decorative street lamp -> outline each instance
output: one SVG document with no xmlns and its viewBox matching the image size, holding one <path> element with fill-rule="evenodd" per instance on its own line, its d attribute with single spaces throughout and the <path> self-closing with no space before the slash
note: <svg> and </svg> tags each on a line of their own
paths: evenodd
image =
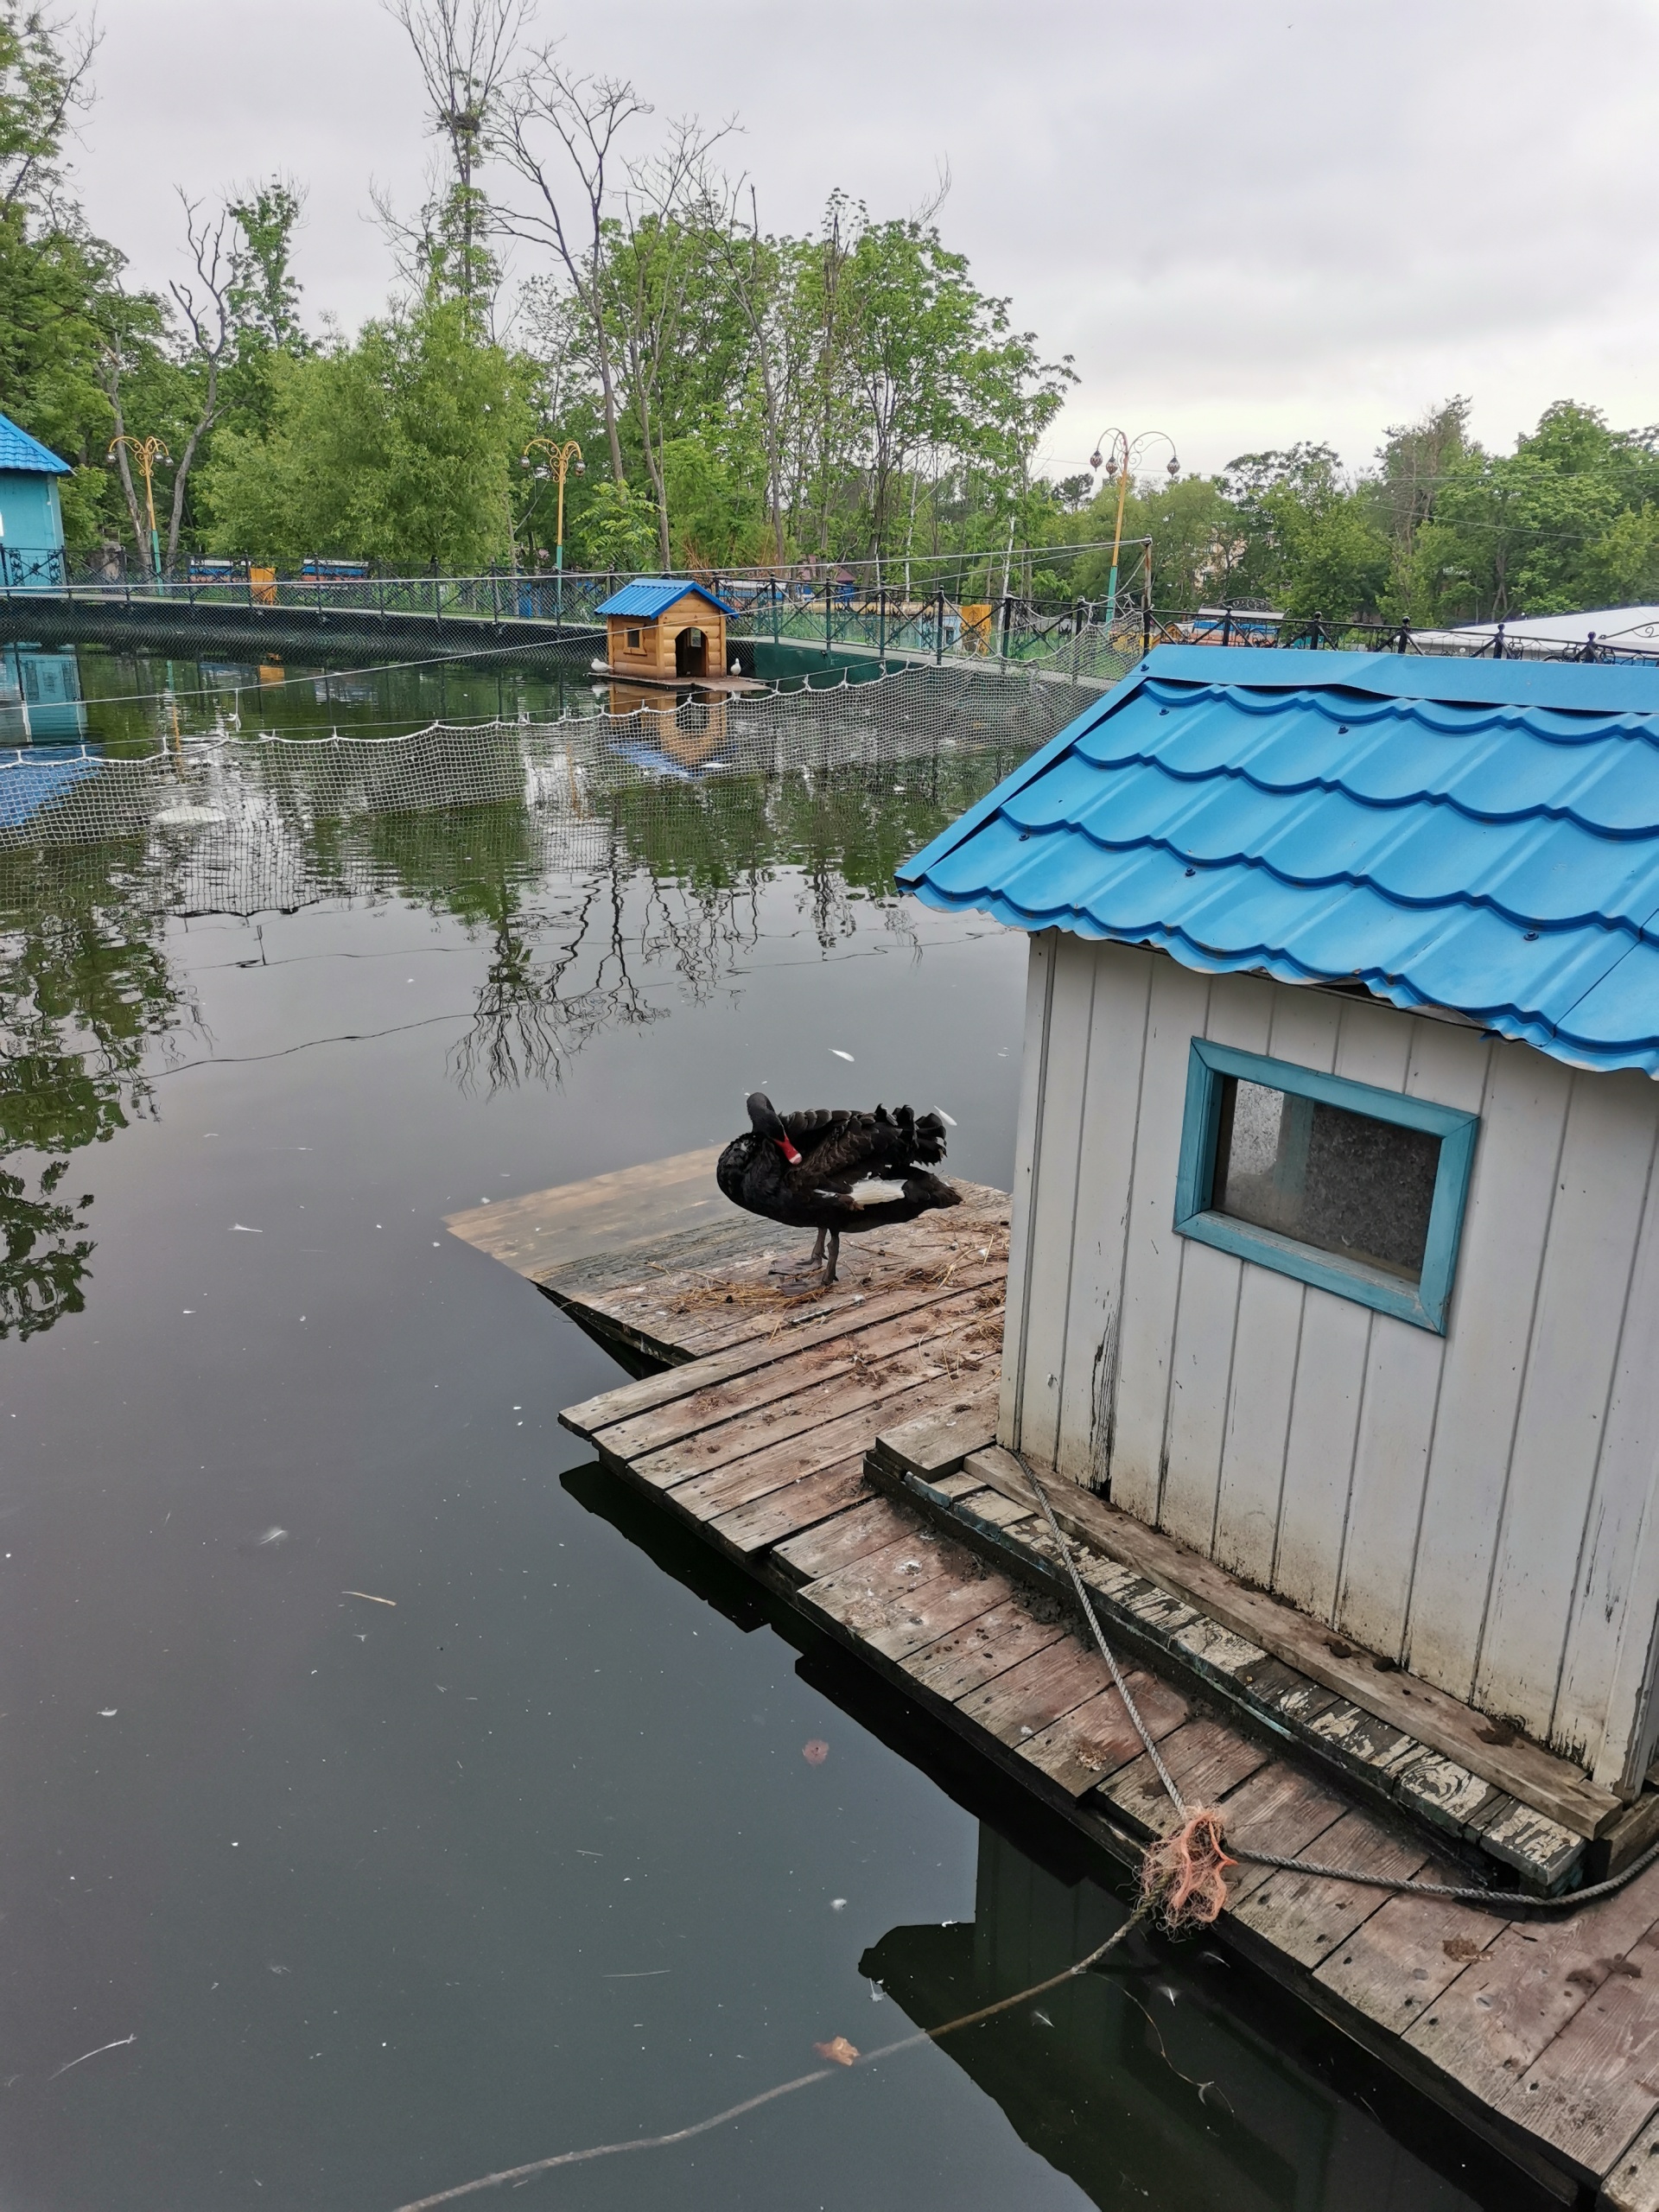
<svg viewBox="0 0 1659 2212">
<path fill-rule="evenodd" d="M 171 461 L 170 454 L 162 439 L 153 435 L 140 440 L 130 435 L 123 434 L 117 436 L 111 444 L 107 458 L 113 458 L 118 448 L 127 447 L 138 456 L 144 482 L 152 563 L 152 577 L 159 588 L 162 579 L 158 533 L 153 498 L 152 469 L 156 460 Z"/>
<path fill-rule="evenodd" d="M 1166 467 L 1172 480 L 1179 474 L 1179 461 L 1172 439 L 1163 431 L 1147 431 L 1131 441 L 1122 430 L 1115 429 L 1102 433 L 1090 458 L 1090 468 L 1096 471 L 1103 467 L 1103 449 L 1111 456 L 1105 461 L 1106 476 L 1117 481 L 1116 514 L 1108 598 L 1107 625 L 1109 631 L 1115 618 L 1117 594 L 1119 561 L 1125 502 L 1135 461 L 1143 448 L 1160 439 L 1170 446 L 1171 457 Z"/>
<path fill-rule="evenodd" d="M 531 453 L 538 449 L 546 454 L 557 479 L 557 512 L 555 555 L 556 574 L 556 620 L 562 624 L 563 615 L 563 518 L 564 491 L 567 473 L 574 459 L 575 474 L 580 477 L 586 474 L 579 443 L 572 439 L 561 443 L 544 438 L 534 438 L 524 450 L 522 463 L 528 467 Z"/>
</svg>

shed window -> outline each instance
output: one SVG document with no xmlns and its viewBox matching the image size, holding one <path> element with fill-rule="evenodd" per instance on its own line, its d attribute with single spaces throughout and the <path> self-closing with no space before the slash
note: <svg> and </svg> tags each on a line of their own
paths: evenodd
<svg viewBox="0 0 1659 2212">
<path fill-rule="evenodd" d="M 626 645 L 627 650 L 637 652 L 642 649 L 642 631 L 638 628 L 627 629 L 625 633 Z"/>
<path fill-rule="evenodd" d="M 1431 1329 L 1443 1332 L 1477 1127 L 1476 1118 L 1462 1111 L 1193 1039 L 1174 1225 L 1178 1231 Z"/>
</svg>

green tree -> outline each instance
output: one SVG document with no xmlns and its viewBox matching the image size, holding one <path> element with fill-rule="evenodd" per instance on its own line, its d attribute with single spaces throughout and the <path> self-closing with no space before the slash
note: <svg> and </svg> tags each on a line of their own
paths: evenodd
<svg viewBox="0 0 1659 2212">
<path fill-rule="evenodd" d="M 536 423 L 531 365 L 474 335 L 466 302 L 432 295 L 365 325 L 358 340 L 303 356 L 272 355 L 272 422 L 268 437 L 245 428 L 222 431 L 206 478 L 210 543 L 219 550 L 291 563 L 318 554 L 368 556 L 399 567 L 475 569 L 511 557 L 512 491 L 519 455 Z"/>
</svg>

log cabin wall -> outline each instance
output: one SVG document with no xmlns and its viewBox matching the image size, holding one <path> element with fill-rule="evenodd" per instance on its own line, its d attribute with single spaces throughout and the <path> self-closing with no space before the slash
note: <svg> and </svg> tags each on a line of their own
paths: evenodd
<svg viewBox="0 0 1659 2212">
<path fill-rule="evenodd" d="M 1531 1048 L 1459 1023 L 1255 976 L 1196 974 L 1160 953 L 1048 931 L 1033 937 L 1000 1431 L 1001 1439 L 1362 1643 L 1583 1763 L 1599 1782 L 1630 1791 L 1651 1756 L 1653 1645 L 1659 1605 L 1659 1089 L 1640 1072 L 1579 1072 Z M 1172 1230 L 1191 1039 L 1198 1037 L 1474 1112 L 1481 1122 L 1444 1337 Z"/>
</svg>

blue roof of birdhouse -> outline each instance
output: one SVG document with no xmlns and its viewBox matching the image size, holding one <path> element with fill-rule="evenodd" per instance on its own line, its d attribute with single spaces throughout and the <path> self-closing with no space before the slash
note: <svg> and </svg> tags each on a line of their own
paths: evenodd
<svg viewBox="0 0 1659 2212">
<path fill-rule="evenodd" d="M 70 464 L 65 462 L 4 415 L 0 413 L 0 473 L 73 474 Z"/>
<path fill-rule="evenodd" d="M 1257 970 L 1290 982 L 1357 982 L 1399 1007 L 1445 1007 L 1574 1065 L 1659 1071 L 1659 670 L 1627 664 L 1524 664 L 1383 654 L 1162 646 L 897 873 L 899 884 L 933 906 L 984 910 L 1012 925 L 1155 946 L 1198 971 Z"/>
<path fill-rule="evenodd" d="M 702 586 L 690 581 L 668 578 L 639 577 L 611 595 L 596 611 L 601 615 L 654 620 L 688 594 L 696 594 L 721 613 L 732 615 L 736 610 Z"/>
</svg>

